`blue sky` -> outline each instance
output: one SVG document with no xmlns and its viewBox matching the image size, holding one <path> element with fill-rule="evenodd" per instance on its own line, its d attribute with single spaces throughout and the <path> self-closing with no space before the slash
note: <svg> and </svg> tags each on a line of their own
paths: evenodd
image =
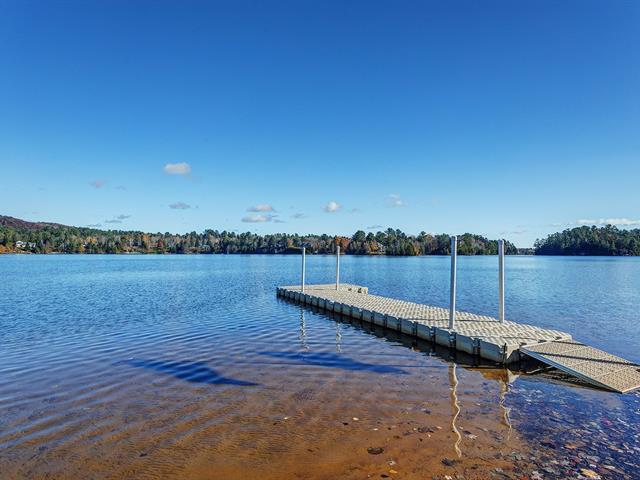
<svg viewBox="0 0 640 480">
<path fill-rule="evenodd" d="M 177 232 L 210 228 L 245 231 L 350 234 L 358 229 L 394 227 L 412 233 L 479 233 L 493 237 L 503 236 L 524 247 L 548 233 L 579 224 L 611 221 L 627 227 L 640 223 L 640 3 L 616 1 L 428 2 L 231 1 L 219 2 L 112 1 L 108 2 L 0 0 L 0 214 L 76 225 Z"/>
</svg>

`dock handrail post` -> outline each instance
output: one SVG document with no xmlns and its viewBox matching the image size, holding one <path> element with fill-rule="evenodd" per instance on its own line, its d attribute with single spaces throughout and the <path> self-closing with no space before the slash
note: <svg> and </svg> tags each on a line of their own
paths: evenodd
<svg viewBox="0 0 640 480">
<path fill-rule="evenodd" d="M 301 269 L 301 293 L 305 293 L 305 277 L 306 261 L 305 257 L 306 251 L 306 249 L 303 245 L 302 249 L 302 253 L 301 262 L 302 262 Z"/>
<path fill-rule="evenodd" d="M 457 254 L 457 236 L 451 236 L 451 266 L 450 289 L 450 299 L 449 322 L 449 329 L 455 329 L 456 313 L 456 288 Z"/>
<path fill-rule="evenodd" d="M 338 244 L 336 247 L 336 290 L 339 290 L 340 276 L 340 247 Z"/>
<path fill-rule="evenodd" d="M 505 319 L 505 283 L 504 260 L 505 251 L 504 246 L 504 240 L 499 238 L 498 243 L 499 271 L 499 319 L 500 323 L 504 323 Z"/>
</svg>

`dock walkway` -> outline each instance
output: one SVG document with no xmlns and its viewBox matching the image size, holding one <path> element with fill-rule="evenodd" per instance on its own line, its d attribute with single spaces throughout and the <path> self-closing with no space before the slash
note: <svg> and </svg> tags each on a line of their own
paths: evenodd
<svg viewBox="0 0 640 480">
<path fill-rule="evenodd" d="M 559 331 L 508 321 L 501 322 L 493 317 L 458 311 L 454 330 L 449 328 L 449 309 L 395 299 L 368 293 L 367 287 L 342 283 L 337 290 L 335 284 L 324 285 L 306 285 L 303 293 L 300 285 L 277 287 L 278 296 L 395 330 L 503 364 L 519 361 L 523 355 L 530 356 L 598 386 L 620 392 L 630 391 L 640 386 L 640 366 L 593 348 L 575 342 L 569 334 Z"/>
</svg>

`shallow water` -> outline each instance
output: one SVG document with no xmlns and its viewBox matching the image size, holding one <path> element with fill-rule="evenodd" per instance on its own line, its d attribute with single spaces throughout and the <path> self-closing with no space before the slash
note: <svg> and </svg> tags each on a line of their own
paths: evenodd
<svg viewBox="0 0 640 480">
<path fill-rule="evenodd" d="M 618 395 L 579 386 L 552 372 L 524 374 L 484 365 L 469 365 L 466 359 L 401 336 L 308 309 L 276 298 L 275 285 L 296 283 L 299 272 L 298 256 L 0 256 L 0 359 L 0 478 L 420 478 L 443 477 L 486 478 L 640 478 L 640 395 Z M 640 363 L 640 258 L 507 257 L 507 318 L 566 331 L 578 339 Z M 341 260 L 343 281 L 369 286 L 370 292 L 447 307 L 449 259 L 445 257 L 400 258 L 347 256 Z M 459 259 L 458 307 L 463 310 L 495 315 L 497 303 L 496 257 L 463 257 Z M 307 264 L 308 283 L 332 282 L 334 273 L 333 257 L 309 256 Z"/>
</svg>

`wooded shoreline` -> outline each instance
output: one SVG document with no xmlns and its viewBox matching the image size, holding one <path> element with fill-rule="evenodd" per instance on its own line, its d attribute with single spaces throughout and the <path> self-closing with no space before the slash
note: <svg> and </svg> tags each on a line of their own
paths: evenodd
<svg viewBox="0 0 640 480">
<path fill-rule="evenodd" d="M 240 233 L 208 229 L 200 233 L 194 231 L 185 234 L 155 233 L 127 230 L 104 230 L 86 227 L 75 227 L 52 223 L 30 222 L 7 216 L 0 216 L 0 253 L 69 254 L 299 254 L 303 245 L 309 254 L 334 254 L 338 245 L 344 254 L 351 255 L 419 256 L 426 255 L 450 255 L 449 234 L 431 234 L 424 231 L 417 235 L 411 235 L 392 228 L 376 232 L 356 231 L 352 236 L 330 235 L 304 235 L 280 233 L 260 235 L 249 232 Z M 546 239 L 536 240 L 534 248 L 518 248 L 511 242 L 505 242 L 507 255 L 628 256 L 640 256 L 640 229 L 626 230 L 609 225 L 604 227 L 588 226 L 578 227 L 549 235 Z M 458 255 L 497 255 L 497 239 L 489 239 L 480 235 L 466 233 L 458 236 Z"/>
</svg>

